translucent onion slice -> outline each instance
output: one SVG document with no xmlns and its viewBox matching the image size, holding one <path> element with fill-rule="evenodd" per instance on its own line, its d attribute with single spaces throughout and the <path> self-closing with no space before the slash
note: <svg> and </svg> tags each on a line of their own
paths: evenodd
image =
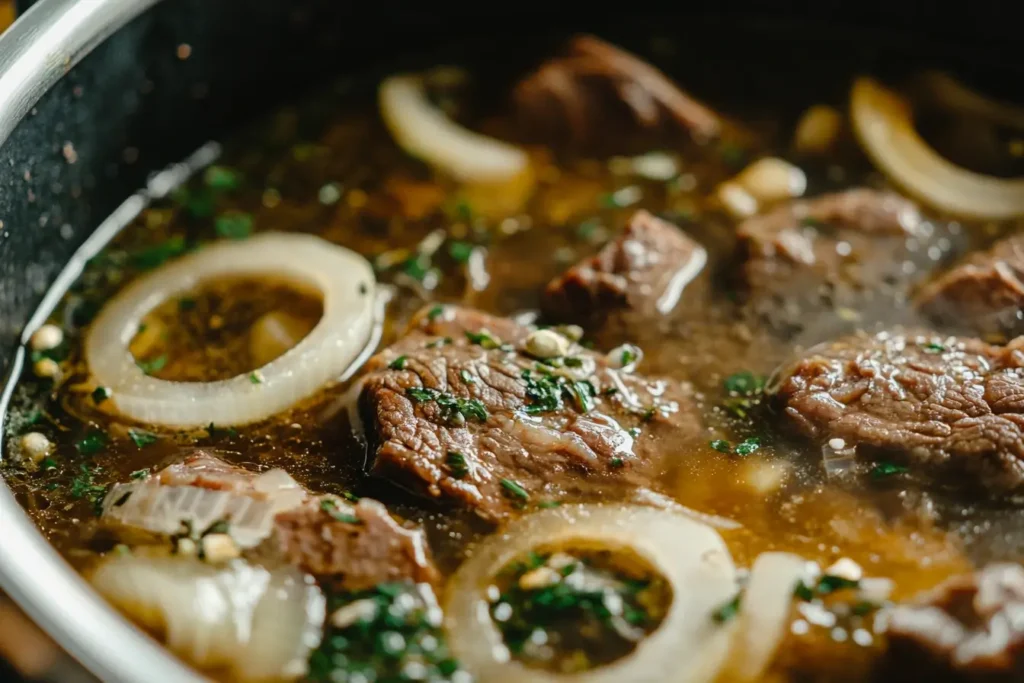
<svg viewBox="0 0 1024 683">
<path fill-rule="evenodd" d="M 939 210 L 967 217 L 998 220 L 1024 215 L 1024 179 L 1005 179 L 973 172 L 956 165 L 943 158 L 923 140 L 914 128 L 910 107 L 904 98 L 870 78 L 863 77 L 856 80 L 851 91 L 851 116 L 853 127 L 862 148 L 875 164 L 898 185 Z"/>
<path fill-rule="evenodd" d="M 541 511 L 512 522 L 504 531 L 490 536 L 453 577 L 447 591 L 446 620 L 450 645 L 460 662 L 477 680 L 498 683 L 529 681 L 539 683 L 645 683 L 697 683 L 713 680 L 723 665 L 732 630 L 730 624 L 718 624 L 712 614 L 735 595 L 735 568 L 721 538 L 712 528 L 683 515 L 641 506 L 576 505 Z M 661 625 L 629 655 L 606 666 L 577 674 L 559 674 L 527 667 L 510 658 L 490 614 L 485 591 L 495 575 L 510 562 L 539 547 L 564 545 L 629 549 L 648 562 L 671 583 L 673 601 Z"/>
<path fill-rule="evenodd" d="M 92 584 L 109 601 L 143 627 L 161 637 L 172 651 L 199 668 L 226 670 L 232 680 L 251 681 L 293 680 L 305 674 L 308 656 L 319 641 L 325 616 L 325 600 L 311 578 L 286 566 L 272 571 L 237 560 L 225 565 L 209 565 L 194 558 L 138 551 L 108 558 L 91 575 Z"/>
<path fill-rule="evenodd" d="M 271 470 L 254 479 L 252 492 L 220 490 L 197 486 L 178 486 L 163 484 L 155 479 L 114 485 L 104 500 L 100 521 L 105 523 L 143 530 L 157 534 L 171 535 L 180 532 L 184 522 L 189 522 L 195 530 L 202 531 L 219 521 L 229 521 L 229 535 L 240 548 L 253 548 L 270 535 L 276 515 L 299 505 L 306 499 L 306 492 L 283 470 Z M 287 478 L 295 486 L 286 486 L 283 477 Z"/>
<path fill-rule="evenodd" d="M 415 75 L 397 75 L 385 79 L 379 89 L 379 106 L 385 123 L 398 144 L 409 154 L 419 158 L 458 181 L 469 183 L 489 183 L 507 181 L 529 171 L 529 160 L 525 151 L 513 145 L 466 129 L 456 124 L 427 98 L 422 77 Z"/>
<path fill-rule="evenodd" d="M 218 242 L 162 267 L 128 286 L 104 307 L 90 329 L 85 342 L 85 356 L 96 384 L 108 388 L 112 405 L 128 417 L 142 422 L 178 427 L 197 427 L 214 423 L 221 426 L 256 422 L 290 407 L 341 375 L 360 354 L 371 334 L 374 322 L 375 281 L 371 265 L 357 253 L 311 235 L 267 233 L 242 241 Z M 313 330 L 290 350 L 258 369 L 262 381 L 254 383 L 249 372 L 226 380 L 203 383 L 168 381 L 145 375 L 127 348 L 143 317 L 163 301 L 190 290 L 212 278 L 269 276 L 278 277 L 319 291 L 323 298 L 323 316 Z"/>
<path fill-rule="evenodd" d="M 742 599 L 731 651 L 732 655 L 723 675 L 723 681 L 738 682 L 759 680 L 774 658 L 776 652 L 788 629 L 790 611 L 796 586 L 807 575 L 807 562 L 796 555 L 778 552 L 769 552 L 760 554 L 755 561 Z"/>
</svg>

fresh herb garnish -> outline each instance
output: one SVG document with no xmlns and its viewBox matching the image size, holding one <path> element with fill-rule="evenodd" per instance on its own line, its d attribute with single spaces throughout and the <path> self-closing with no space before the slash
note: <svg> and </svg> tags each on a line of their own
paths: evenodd
<svg viewBox="0 0 1024 683">
<path fill-rule="evenodd" d="M 623 458 L 619 457 L 613 457 L 610 461 L 610 466 L 614 468 L 620 468 L 624 466 L 625 462 Z"/>
<path fill-rule="evenodd" d="M 214 224 L 216 235 L 221 238 L 238 240 L 247 238 L 252 234 L 253 228 L 253 219 L 251 215 L 247 213 L 235 211 L 223 213 L 216 218 Z"/>
<path fill-rule="evenodd" d="M 99 467 L 91 468 L 83 462 L 80 466 L 80 473 L 73 479 L 70 491 L 71 497 L 75 499 L 87 499 L 93 506 L 98 516 L 107 487 L 103 485 L 96 484 L 94 480 L 94 475 L 102 470 Z"/>
<path fill-rule="evenodd" d="M 826 595 L 843 589 L 856 588 L 859 586 L 859 581 L 837 576 L 825 574 L 820 579 L 817 586 L 817 591 L 819 594 Z"/>
<path fill-rule="evenodd" d="M 98 405 L 102 403 L 107 400 L 110 396 L 110 391 L 105 387 L 100 386 L 93 390 L 91 397 L 94 403 Z"/>
<path fill-rule="evenodd" d="M 526 398 L 530 401 L 523 410 L 530 415 L 557 411 L 564 407 L 563 397 L 568 398 L 580 412 L 589 412 L 594 406 L 593 399 L 597 393 L 590 381 L 580 380 L 571 381 L 562 376 L 553 374 L 542 369 L 536 374 L 527 369 L 520 373 L 526 384 L 525 390 Z"/>
<path fill-rule="evenodd" d="M 406 366 L 407 360 L 407 355 L 400 355 L 388 364 L 388 368 L 394 370 L 404 370 Z"/>
<path fill-rule="evenodd" d="M 623 368 L 629 366 L 636 362 L 639 356 L 638 350 L 633 345 L 624 345 L 621 352 L 620 360 L 620 364 Z"/>
<path fill-rule="evenodd" d="M 439 348 L 453 343 L 452 337 L 443 337 L 427 343 L 424 348 Z"/>
<path fill-rule="evenodd" d="M 875 464 L 871 471 L 872 477 L 878 479 L 905 473 L 909 471 L 908 467 L 888 462 L 881 462 L 876 464 Z"/>
<path fill-rule="evenodd" d="M 469 472 L 469 467 L 466 459 L 464 455 L 456 451 L 448 451 L 446 458 L 446 463 L 453 477 L 457 479 L 463 479 Z"/>
<path fill-rule="evenodd" d="M 219 191 L 228 191 L 236 189 L 240 186 L 242 178 L 240 174 L 234 170 L 223 166 L 214 165 L 207 168 L 203 175 L 203 179 L 206 186 Z"/>
<path fill-rule="evenodd" d="M 259 371 L 254 371 L 248 374 L 250 383 L 255 385 L 262 384 L 264 380 L 263 374 Z"/>
<path fill-rule="evenodd" d="M 748 371 L 742 371 L 729 376 L 723 381 L 723 387 L 728 396 L 723 402 L 723 407 L 732 414 L 741 419 L 746 419 L 750 410 L 760 403 L 766 383 L 766 378 Z"/>
<path fill-rule="evenodd" d="M 76 443 L 76 449 L 82 456 L 90 456 L 94 455 L 102 450 L 106 444 L 107 440 L 107 436 L 103 433 L 98 431 L 92 431 Z"/>
<path fill-rule="evenodd" d="M 934 342 L 929 342 L 925 344 L 924 343 L 923 348 L 924 352 L 930 354 L 940 354 L 944 353 L 948 350 L 946 346 L 942 344 Z"/>
<path fill-rule="evenodd" d="M 432 306 L 428 312 L 427 315 L 428 320 L 433 321 L 440 317 L 444 312 L 444 305 L 437 304 Z"/>
<path fill-rule="evenodd" d="M 172 236 L 164 242 L 142 250 L 134 254 L 132 261 L 135 267 L 144 270 L 153 269 L 162 265 L 169 260 L 183 254 L 188 248 L 183 236 Z"/>
<path fill-rule="evenodd" d="M 44 457 L 39 466 L 41 471 L 47 471 L 57 469 L 58 465 L 56 461 L 48 456 Z"/>
<path fill-rule="evenodd" d="M 715 450 L 724 453 L 731 453 L 731 446 L 729 442 L 721 439 L 717 439 L 709 442 L 710 447 Z"/>
<path fill-rule="evenodd" d="M 466 338 L 473 344 L 479 345 L 485 349 L 495 349 L 501 347 L 502 343 L 500 339 L 491 334 L 488 330 L 485 329 L 478 332 L 465 331 Z"/>
<path fill-rule="evenodd" d="M 416 403 L 434 402 L 441 408 L 443 420 L 456 425 L 464 424 L 468 419 L 474 419 L 483 422 L 489 417 L 486 407 L 480 400 L 474 398 L 468 399 L 457 397 L 432 389 L 424 387 L 408 387 L 406 391 L 406 396 Z"/>
<path fill-rule="evenodd" d="M 525 488 L 515 481 L 507 478 L 500 479 L 500 484 L 507 495 L 512 498 L 516 499 L 520 501 L 525 501 L 529 500 L 529 494 Z"/>
<path fill-rule="evenodd" d="M 457 262 L 463 264 L 467 263 L 471 256 L 474 246 L 468 242 L 460 241 L 454 241 L 449 243 L 448 250 L 450 256 Z"/>
<path fill-rule="evenodd" d="M 149 469 L 142 469 L 134 471 L 130 474 L 130 478 L 134 480 L 141 480 L 147 478 L 149 475 Z"/>
<path fill-rule="evenodd" d="M 717 608 L 712 613 L 712 617 L 715 622 L 719 624 L 726 623 L 738 615 L 741 602 L 741 594 L 738 593 L 735 597 Z"/>
<path fill-rule="evenodd" d="M 158 439 L 157 435 L 144 430 L 132 428 L 128 430 L 128 434 L 135 445 L 139 448 L 155 443 Z"/>
<path fill-rule="evenodd" d="M 338 507 L 337 502 L 329 498 L 323 498 L 320 502 L 320 509 L 330 515 L 334 520 L 345 523 L 354 524 L 361 524 L 362 520 L 353 514 L 345 512 Z"/>
<path fill-rule="evenodd" d="M 752 454 L 760 448 L 760 439 L 757 437 L 748 437 L 736 445 L 735 451 L 736 455 L 745 456 Z"/>
<path fill-rule="evenodd" d="M 805 601 L 811 601 L 814 597 L 814 593 L 812 588 L 807 586 L 803 581 L 798 581 L 794 589 L 794 596 L 798 599 Z"/>
<path fill-rule="evenodd" d="M 419 282 L 424 280 L 431 268 L 431 260 L 426 254 L 417 254 L 403 261 L 400 267 L 401 272 Z"/>
<path fill-rule="evenodd" d="M 145 374 L 149 375 L 159 371 L 165 368 L 168 362 L 168 358 L 166 354 L 163 354 L 155 358 L 148 360 L 137 360 L 136 364 Z"/>
</svg>

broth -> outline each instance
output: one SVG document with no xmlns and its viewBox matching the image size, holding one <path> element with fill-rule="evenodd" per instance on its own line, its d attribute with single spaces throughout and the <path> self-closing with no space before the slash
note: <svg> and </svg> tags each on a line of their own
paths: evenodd
<svg viewBox="0 0 1024 683">
<path fill-rule="evenodd" d="M 623 130 L 619 157 L 536 149 L 537 191 L 522 210 L 495 217 L 396 145 L 371 102 L 374 83 L 335 88 L 244 130 L 225 144 L 223 157 L 168 199 L 151 205 L 92 260 L 53 316 L 66 340 L 49 354 L 60 361 L 60 381 L 37 377 L 30 366 L 16 388 L 6 427 L 13 441 L 29 431 L 45 433 L 54 446 L 35 472 L 8 463 L 4 478 L 46 535 L 76 566 L 87 572 L 113 544 L 97 532 L 95 511 L 110 484 L 144 476 L 190 447 L 200 447 L 253 472 L 280 467 L 313 492 L 376 498 L 402 518 L 423 526 L 441 573 L 448 576 L 494 527 L 467 511 L 416 497 L 389 482 L 364 475 L 372 455 L 354 434 L 344 403 L 361 376 L 329 386 L 285 413 L 252 425 L 174 429 L 122 420 L 89 379 L 80 342 L 95 311 L 132 281 L 214 239 L 240 240 L 265 231 L 313 234 L 358 252 L 373 262 L 378 281 L 391 287 L 378 349 L 400 339 L 416 312 L 435 303 L 464 305 L 501 316 L 533 316 L 547 282 L 615 237 L 635 211 L 642 208 L 669 219 L 707 250 L 707 264 L 673 311 L 650 324 L 589 330 L 583 341 L 602 353 L 626 342 L 642 349 L 641 372 L 686 387 L 704 425 L 695 437 L 680 436 L 656 481 L 658 489 L 688 508 L 739 523 L 720 532 L 737 566 L 749 568 L 763 551 L 788 551 L 826 568 L 847 557 L 869 575 L 893 580 L 892 602 L 907 600 L 953 576 L 994 560 L 1019 562 L 1023 528 L 1013 504 L 940 486 L 886 461 L 854 476 L 826 472 L 822 450 L 781 427 L 782 416 L 761 391 L 779 367 L 815 344 L 860 329 L 924 323 L 908 301 L 881 297 L 824 312 L 806 310 L 801 329 L 780 331 L 751 316 L 737 288 L 736 220 L 707 200 L 718 186 L 759 156 L 795 157 L 789 147 L 794 112 L 820 102 L 816 93 L 839 93 L 851 75 L 831 67 L 795 96 L 781 72 L 764 75 L 776 85 L 723 100 L 750 135 L 739 142 L 692 144 L 670 135 L 634 144 Z M 171 381 L 206 382 L 254 372 L 305 336 L 322 317 L 325 305 L 318 295 L 288 281 L 250 278 L 209 282 L 154 309 L 130 346 L 145 374 Z M 864 677 L 881 648 L 871 612 L 848 611 L 839 619 L 808 603 L 795 607 L 772 674 L 787 680 Z M 845 141 L 823 159 L 794 157 L 807 173 L 808 196 L 855 186 L 886 187 L 854 145 Z M 460 121 L 504 139 L 518 140 L 522 132 L 503 104 L 475 98 L 472 84 L 448 98 Z M 949 221 L 929 212 L 947 247 L 929 263 L 935 271 L 1014 226 Z M 561 503 L 628 500 L 628 494 L 599 488 L 562 495 Z M 826 604 L 853 600 L 840 590 L 823 592 Z M 666 177 L 653 169 L 668 162 L 675 169 Z M 713 88 L 702 99 L 718 106 Z M 675 74 L 663 56 L 653 60 Z M 253 329 L 260 319 L 274 331 Z M 327 667 L 321 653 L 314 674 Z M 486 68 L 473 75 L 486 82 Z"/>
</svg>

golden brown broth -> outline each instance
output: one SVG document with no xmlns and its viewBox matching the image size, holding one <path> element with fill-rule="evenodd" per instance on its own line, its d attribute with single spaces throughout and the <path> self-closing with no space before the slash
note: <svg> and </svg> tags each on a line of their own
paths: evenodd
<svg viewBox="0 0 1024 683">
<path fill-rule="evenodd" d="M 331 94 L 304 108 L 287 109 L 229 141 L 222 163 L 245 178 L 237 189 L 218 193 L 216 208 L 251 213 L 256 230 L 311 232 L 375 258 L 399 260 L 436 229 L 484 249 L 489 281 L 481 287 L 443 247 L 433 261 L 443 276 L 432 291 L 389 269 L 378 277 L 397 286 L 400 295 L 389 304 L 382 346 L 394 341 L 413 312 L 429 301 L 459 302 L 502 315 L 532 310 L 545 283 L 575 260 L 596 250 L 638 206 L 667 214 L 710 250 L 709 274 L 689 289 L 677 311 L 655 325 L 606 333 L 593 341 L 604 350 L 627 338 L 645 350 L 641 371 L 693 384 L 707 429 L 699 443 L 679 444 L 676 462 L 663 485 L 683 505 L 735 519 L 743 528 L 722 533 L 739 566 L 748 566 L 761 550 L 790 550 L 826 566 L 841 557 L 853 558 L 869 575 L 894 578 L 897 599 L 915 594 L 984 557 L 1018 558 L 1012 540 L 994 541 L 984 531 L 952 534 L 1016 514 L 975 508 L 956 498 L 935 493 L 937 508 L 964 510 L 953 522 L 938 528 L 915 502 L 930 495 L 913 484 L 865 479 L 838 484 L 823 476 L 819 449 L 789 439 L 777 429 L 777 417 L 761 405 L 744 421 L 722 410 L 724 378 L 743 370 L 766 376 L 799 348 L 850 326 L 830 316 L 811 323 L 801 338 L 787 341 L 742 320 L 728 286 L 735 224 L 706 201 L 711 188 L 742 166 L 728 150 L 664 141 L 663 148 L 683 150 L 683 180 L 668 183 L 613 173 L 607 160 L 576 158 L 559 160 L 537 149 L 539 190 L 523 212 L 499 221 L 467 215 L 456 190 L 395 148 L 365 98 L 354 105 Z M 43 427 L 57 439 L 56 470 L 29 475 L 10 468 L 5 477 L 48 537 L 80 566 L 89 559 L 90 504 L 69 494 L 82 461 L 75 445 L 92 430 L 103 431 L 109 441 L 86 461 L 103 469 L 94 475 L 97 485 L 124 480 L 136 469 L 155 466 L 190 444 L 220 448 L 226 458 L 253 468 L 280 466 L 317 491 L 373 494 L 399 513 L 424 523 L 443 570 L 454 568 L 475 536 L 488 530 L 464 514 L 428 507 L 398 490 L 362 476 L 367 455 L 353 438 L 337 403 L 348 387 L 334 386 L 285 416 L 237 431 L 157 432 L 161 439 L 140 449 L 129 436 L 128 428 L 89 398 L 84 367 L 73 345 L 68 380 L 53 394 L 29 376 L 15 397 L 15 423 L 43 396 Z M 179 302 L 167 302 L 149 317 L 168 332 L 141 355 L 169 355 L 160 377 L 193 380 L 215 379 L 254 369 L 243 348 L 247 331 L 260 314 L 286 308 L 313 322 L 320 316 L 319 302 L 276 283 L 216 283 L 190 296 L 197 304 L 182 317 Z M 214 238 L 211 218 L 190 216 L 187 199 L 150 208 L 114 241 L 107 253 L 131 254 L 181 235 L 191 240 Z M 853 678 L 871 650 L 848 640 L 838 644 L 828 629 L 811 626 L 805 635 L 789 635 L 783 665 L 804 666 L 812 654 L 826 648 L 835 670 Z M 809 164 L 813 189 L 880 183 L 846 147 L 827 166 Z M 137 272 L 97 262 L 67 300 L 109 297 Z M 751 127 L 759 134 L 746 157 L 784 150 L 787 133 L 773 135 L 781 115 Z M 754 434 L 765 444 L 756 454 L 743 458 L 718 452 L 707 444 L 715 438 L 737 442 Z M 609 194 L 630 186 L 638 187 L 643 199 L 628 208 L 610 204 Z M 497 117 L 482 124 L 490 130 L 509 131 L 510 123 Z M 204 192 L 201 177 L 188 185 L 193 194 Z"/>
</svg>

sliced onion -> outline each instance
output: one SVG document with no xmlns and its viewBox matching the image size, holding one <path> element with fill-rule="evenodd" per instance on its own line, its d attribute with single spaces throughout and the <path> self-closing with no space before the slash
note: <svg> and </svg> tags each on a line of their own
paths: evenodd
<svg viewBox="0 0 1024 683">
<path fill-rule="evenodd" d="M 397 75 L 385 79 L 379 89 L 379 106 L 385 123 L 398 144 L 407 152 L 461 182 L 504 182 L 528 171 L 530 161 L 525 151 L 513 145 L 466 129 L 456 124 L 439 109 L 431 103 L 426 94 L 423 79 L 415 75 Z"/>
<path fill-rule="evenodd" d="M 85 356 L 96 384 L 107 388 L 114 407 L 129 418 L 148 423 L 179 427 L 197 427 L 214 423 L 221 426 L 255 422 L 285 410 L 341 375 L 364 349 L 374 324 L 375 281 L 371 265 L 357 253 L 308 234 L 265 233 L 246 240 L 215 243 L 161 268 L 129 285 L 104 307 L 90 328 L 85 344 Z M 262 381 L 254 383 L 249 372 L 226 380 L 210 382 L 174 382 L 148 376 L 138 367 L 128 347 L 141 319 L 163 301 L 188 291 L 213 278 L 275 276 L 318 291 L 323 297 L 323 316 L 314 329 L 295 346 L 257 370 Z"/>
<path fill-rule="evenodd" d="M 760 554 L 754 562 L 741 604 L 728 665 L 725 670 L 724 679 L 737 682 L 759 680 L 772 661 L 788 629 L 789 617 L 795 589 L 798 583 L 804 579 L 807 572 L 807 561 L 790 553 L 768 552 Z"/>
<path fill-rule="evenodd" d="M 998 101 L 987 97 L 971 89 L 948 73 L 936 71 L 928 71 L 920 77 L 921 82 L 935 101 L 945 106 L 963 113 L 981 118 L 1006 127 L 1024 129 L 1024 107 Z"/>
<path fill-rule="evenodd" d="M 325 615 L 325 600 L 311 578 L 287 566 L 272 571 L 237 560 L 217 567 L 189 557 L 137 551 L 108 558 L 91 575 L 92 583 L 102 595 L 133 620 L 164 639 L 169 649 L 199 668 L 226 670 L 232 680 L 251 681 L 292 680 L 305 674 L 307 658 L 320 639 Z"/>
<path fill-rule="evenodd" d="M 724 663 L 732 630 L 730 624 L 719 624 L 712 618 L 713 612 L 731 599 L 735 592 L 735 569 L 726 547 L 715 530 L 686 516 L 647 507 L 630 506 L 573 505 L 538 512 L 512 522 L 504 531 L 491 536 L 479 546 L 453 577 L 447 591 L 446 620 L 450 646 L 464 667 L 479 680 L 494 683 L 530 681 L 540 683 L 623 683 L 696 683 L 713 680 Z M 595 670 L 572 674 L 560 674 L 527 667 L 511 658 L 491 617 L 485 591 L 495 575 L 510 562 L 537 548 L 578 544 L 634 551 L 668 580 L 674 594 L 662 624 L 625 657 Z"/>
<path fill-rule="evenodd" d="M 302 488 L 279 488 L 275 491 L 263 492 L 255 488 L 251 493 L 194 486 L 177 486 L 162 484 L 156 480 L 114 485 L 104 501 L 100 520 L 105 523 L 167 535 L 179 533 L 186 522 L 195 530 L 202 531 L 220 521 L 228 521 L 228 532 L 234 542 L 241 548 L 253 548 L 270 535 L 276 515 L 299 505 L 307 498 Z M 273 480 L 255 479 L 253 485 L 268 486 L 274 485 Z"/>
<path fill-rule="evenodd" d="M 1004 179 L 973 172 L 956 165 L 943 158 L 923 140 L 914 128 L 910 107 L 905 99 L 872 79 L 864 77 L 856 80 L 851 91 L 851 117 L 854 130 L 863 149 L 879 169 L 907 191 L 940 210 L 967 217 L 996 220 L 1024 215 L 1024 179 Z"/>
</svg>

